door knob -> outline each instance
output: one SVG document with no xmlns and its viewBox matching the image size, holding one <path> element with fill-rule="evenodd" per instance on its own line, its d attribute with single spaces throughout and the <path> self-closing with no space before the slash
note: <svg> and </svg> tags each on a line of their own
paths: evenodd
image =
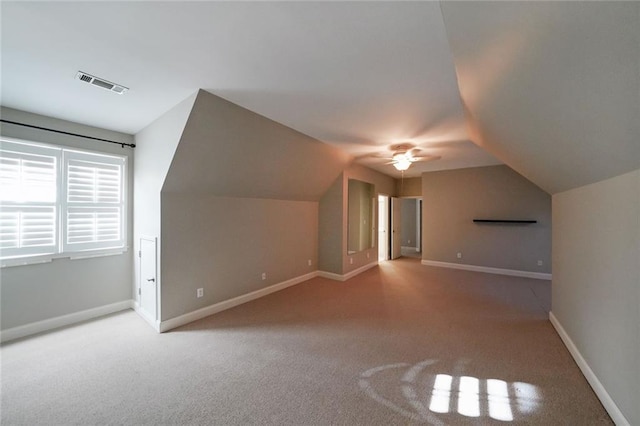
<svg viewBox="0 0 640 426">
<path fill-rule="evenodd" d="M 150 278 L 146 280 L 149 282 L 155 282 L 155 278 Z"/>
</svg>

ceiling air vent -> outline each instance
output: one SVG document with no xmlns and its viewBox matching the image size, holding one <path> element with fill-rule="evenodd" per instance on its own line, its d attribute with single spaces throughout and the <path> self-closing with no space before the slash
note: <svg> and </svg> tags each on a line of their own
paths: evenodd
<svg viewBox="0 0 640 426">
<path fill-rule="evenodd" d="M 110 91 L 114 92 L 118 94 L 122 94 L 129 90 L 127 87 L 113 83 L 108 81 L 91 75 L 81 71 L 79 71 L 75 77 L 79 80 L 91 84 Z"/>
</svg>

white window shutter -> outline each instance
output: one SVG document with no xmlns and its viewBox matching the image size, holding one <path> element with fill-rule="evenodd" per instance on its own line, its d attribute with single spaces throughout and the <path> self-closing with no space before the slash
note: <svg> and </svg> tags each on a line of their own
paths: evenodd
<svg viewBox="0 0 640 426">
<path fill-rule="evenodd" d="M 18 153 L 3 150 L 0 159 L 0 201 L 7 202 L 20 202 L 25 203 L 44 202 L 55 203 L 56 197 L 57 157 L 49 155 L 34 155 L 26 153 Z"/>
<path fill-rule="evenodd" d="M 0 257 L 3 261 L 35 256 L 75 256 L 82 252 L 92 251 L 98 254 L 103 250 L 126 249 L 126 235 L 127 205 L 126 184 L 127 156 L 102 154 L 0 137 Z"/>
<path fill-rule="evenodd" d="M 121 157 L 93 154 L 73 151 L 64 153 L 65 175 L 65 202 L 63 251 L 70 252 L 124 247 L 125 243 L 124 216 L 125 199 L 124 188 L 125 157 Z"/>
<path fill-rule="evenodd" d="M 0 248 L 2 258 L 51 254 L 57 252 L 57 211 L 56 207 L 57 195 L 58 167 L 60 156 L 60 149 L 2 141 L 0 148 Z"/>
</svg>

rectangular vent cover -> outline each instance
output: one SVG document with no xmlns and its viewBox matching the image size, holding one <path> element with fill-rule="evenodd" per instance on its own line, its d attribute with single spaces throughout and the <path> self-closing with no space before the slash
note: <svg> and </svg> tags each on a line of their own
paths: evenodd
<svg viewBox="0 0 640 426">
<path fill-rule="evenodd" d="M 113 83 L 108 81 L 91 75 L 81 71 L 79 71 L 75 77 L 79 80 L 88 83 L 113 92 L 118 94 L 122 94 L 129 90 L 127 87 Z"/>
</svg>

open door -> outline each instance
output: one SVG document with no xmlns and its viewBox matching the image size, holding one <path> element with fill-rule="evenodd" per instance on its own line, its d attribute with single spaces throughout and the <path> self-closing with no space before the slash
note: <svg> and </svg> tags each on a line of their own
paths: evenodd
<svg viewBox="0 0 640 426">
<path fill-rule="evenodd" d="M 158 290 L 157 279 L 157 250 L 156 243 L 157 239 L 152 237 L 142 237 L 140 240 L 140 265 L 139 288 L 139 297 L 140 295 L 139 305 L 142 316 L 151 324 L 155 324 L 157 317 L 157 294 Z"/>
<path fill-rule="evenodd" d="M 379 195 L 378 198 L 378 257 L 379 261 L 384 261 L 389 260 L 389 235 L 388 231 L 389 225 L 389 197 L 385 195 Z"/>
<path fill-rule="evenodd" d="M 391 202 L 392 209 L 391 210 L 391 226 L 392 230 L 391 247 L 391 259 L 398 259 L 401 255 L 401 199 L 396 197 L 392 197 Z"/>
</svg>

